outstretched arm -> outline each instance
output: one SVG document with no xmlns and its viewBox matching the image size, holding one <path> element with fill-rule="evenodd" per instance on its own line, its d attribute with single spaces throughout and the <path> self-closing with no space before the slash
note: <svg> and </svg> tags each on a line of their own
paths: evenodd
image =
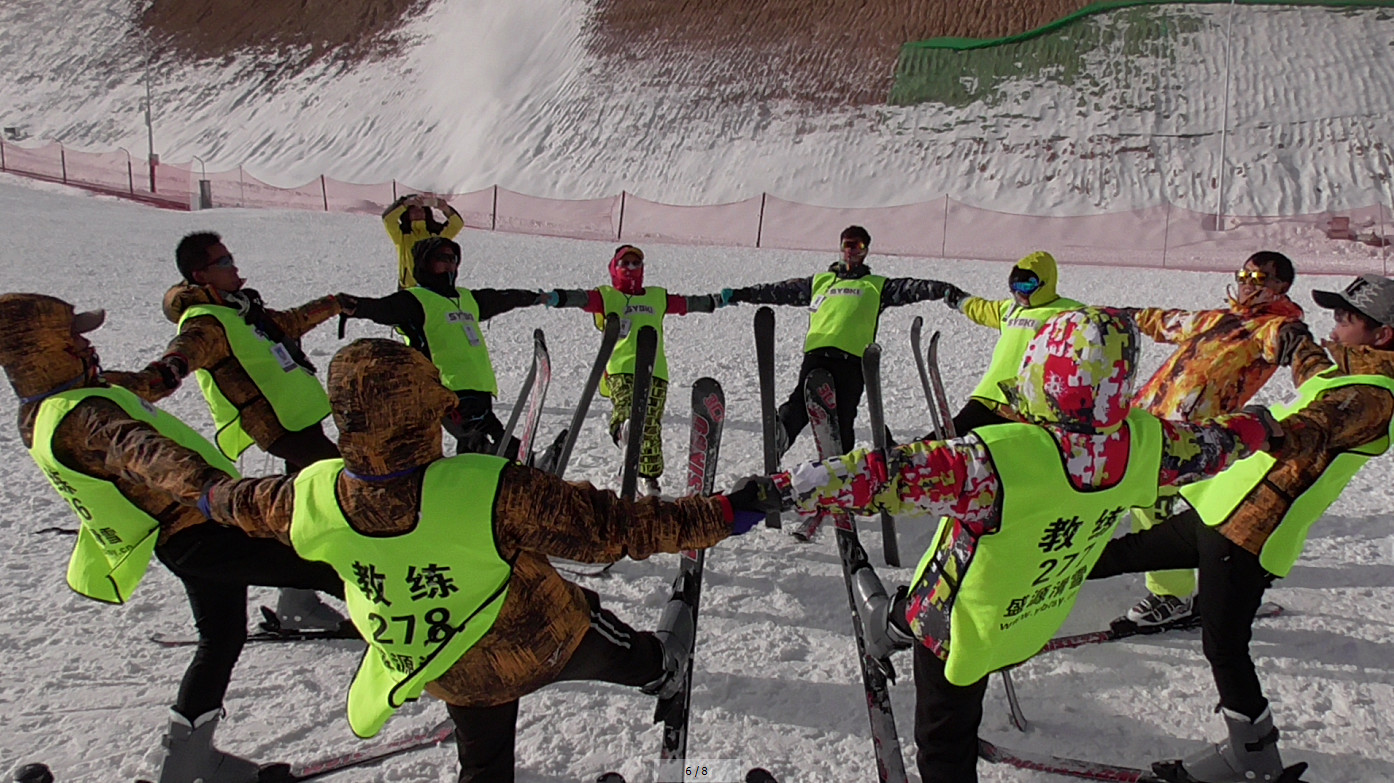
<svg viewBox="0 0 1394 783">
<path fill-rule="evenodd" d="M 692 313 L 712 313 L 719 305 L 720 295 L 683 295 L 669 294 L 667 298 L 667 314 L 680 316 Z"/>
<path fill-rule="evenodd" d="M 881 302 L 883 308 L 907 305 L 919 302 L 943 299 L 951 291 L 962 292 L 951 284 L 937 280 L 910 278 L 894 278 L 886 281 L 882 291 Z"/>
<path fill-rule="evenodd" d="M 588 483 L 572 483 L 522 465 L 511 464 L 504 468 L 495 499 L 495 533 L 502 551 L 527 550 L 583 562 L 608 563 L 625 557 L 642 559 L 658 552 L 677 552 L 685 548 L 708 548 L 732 533 L 732 511 L 723 497 L 685 497 L 669 503 L 652 497 L 636 502 L 621 500 L 614 492 L 596 489 Z"/>
<path fill-rule="evenodd" d="M 761 304 L 806 307 L 812 302 L 812 277 L 807 277 L 734 289 L 728 298 L 723 291 L 723 298 L 729 303 Z"/>
<path fill-rule="evenodd" d="M 479 317 L 481 321 L 486 321 L 495 316 L 503 314 L 515 309 L 543 304 L 548 300 L 537 291 L 518 289 L 471 289 L 480 311 Z"/>
<path fill-rule="evenodd" d="M 282 311 L 267 309 L 267 314 L 277 326 L 291 339 L 298 339 L 315 327 L 340 313 L 341 307 L 335 296 L 331 295 L 322 297 L 290 310 Z"/>
<path fill-rule="evenodd" d="M 278 475 L 261 478 L 234 480 L 225 478 L 209 484 L 204 491 L 204 498 L 200 506 L 212 521 L 240 529 L 255 538 L 273 538 L 285 544 L 290 545 L 290 529 L 294 507 L 294 476 Z"/>
<path fill-rule="evenodd" d="M 861 450 L 819 462 L 807 463 L 772 477 L 785 497 L 801 515 L 811 515 L 833 507 L 864 515 L 885 511 L 915 515 L 948 515 L 970 524 L 991 522 L 1000 493 L 1000 482 L 992 467 L 985 445 L 973 435 L 949 441 L 923 441 L 895 446 L 885 451 Z"/>
<path fill-rule="evenodd" d="M 1204 313 L 1175 309 L 1149 308 L 1139 308 L 1130 311 L 1139 330 L 1142 334 L 1160 343 L 1174 344 L 1188 339 L 1197 333 L 1199 322 Z"/>
<path fill-rule="evenodd" d="M 1240 460 L 1269 445 L 1269 440 L 1280 435 L 1282 431 L 1267 412 L 1258 406 L 1251 406 L 1243 412 L 1203 422 L 1192 423 L 1162 419 L 1163 449 L 1159 484 L 1165 486 L 1179 486 L 1215 476 Z"/>
</svg>

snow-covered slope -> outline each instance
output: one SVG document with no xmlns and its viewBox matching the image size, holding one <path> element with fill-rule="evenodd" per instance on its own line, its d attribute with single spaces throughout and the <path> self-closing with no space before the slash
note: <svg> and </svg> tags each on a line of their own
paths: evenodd
<svg viewBox="0 0 1394 783">
<path fill-rule="evenodd" d="M 666 203 L 722 203 L 767 192 L 788 199 L 843 207 L 921 202 L 944 195 L 1002 211 L 1043 214 L 1116 211 L 1171 201 L 1199 212 L 1213 207 L 1225 126 L 1225 197 L 1233 214 L 1294 214 L 1389 201 L 1387 120 L 1394 105 L 1394 19 L 1388 10 L 1239 6 L 1234 12 L 1232 78 L 1225 110 L 1225 46 L 1229 9 L 1222 5 L 1180 5 L 1151 8 L 1170 32 L 1165 58 L 1134 56 L 1110 47 L 1079 53 L 1081 70 L 1062 85 L 1060 69 L 1029 70 L 966 106 L 813 110 L 805 105 L 755 99 L 737 89 L 690 87 L 643 62 L 596 60 L 585 49 L 592 5 L 584 0 L 434 1 L 400 33 L 410 43 L 389 59 L 352 65 L 325 58 L 299 74 L 284 74 L 275 55 L 251 50 L 211 62 L 179 63 L 165 51 L 155 59 L 155 149 L 173 163 L 201 157 L 212 171 L 237 167 L 281 186 L 299 185 L 321 174 L 355 182 L 401 181 L 447 193 L 500 185 L 538 196 L 579 198 L 628 192 Z M 142 32 L 129 26 L 130 13 L 108 14 L 109 0 L 19 1 L 0 4 L 0 123 L 82 148 L 144 150 Z M 1127 21 L 1105 14 L 1084 22 L 1109 33 L 1082 37 L 1123 38 Z M 955 59 L 966 82 L 976 81 L 970 52 Z"/>
<path fill-rule="evenodd" d="M 129 606 L 108 608 L 75 596 L 62 583 L 70 539 L 34 532 L 74 522 L 28 458 L 11 423 L 0 435 L 0 645 L 8 665 L 0 671 L 0 767 L 41 759 L 66 783 L 128 781 L 157 769 L 159 735 L 189 651 L 160 649 L 146 640 L 151 633 L 193 633 L 180 584 L 157 564 Z M 831 538 L 802 546 L 785 534 L 761 529 L 710 552 L 697 663 L 692 757 L 766 765 L 788 781 L 872 780 L 875 772 L 839 567 Z M 274 307 L 337 290 L 380 295 L 393 287 L 395 255 L 376 220 L 354 216 L 224 210 L 189 216 L 0 179 L 0 291 L 41 291 L 109 311 L 107 324 L 92 336 L 108 367 L 137 367 L 158 355 L 173 329 L 159 314 L 159 297 L 174 278 L 173 247 L 182 233 L 202 227 L 222 232 L 242 271 Z M 1290 611 L 1255 627 L 1254 653 L 1290 758 L 1314 763 L 1313 780 L 1373 783 L 1394 779 L 1394 597 L 1394 457 L 1371 462 L 1317 528 L 1302 562 L 1268 594 Z M 1015 679 L 1033 730 L 1022 736 L 1009 729 L 999 687 L 990 689 L 983 733 L 1008 745 L 1130 764 L 1192 752 L 1219 732 L 1214 690 L 1196 635 L 1176 635 L 1055 653 L 1022 666 Z M 361 648 L 346 643 L 249 647 L 234 676 L 218 741 L 230 750 L 261 760 L 301 761 L 357 745 L 342 715 L 344 693 Z M 572 682 L 548 688 L 522 701 L 517 758 L 522 783 L 577 783 L 610 768 L 647 782 L 659 740 L 650 699 L 617 687 Z M 667 340 L 674 389 L 665 422 L 666 488 L 682 486 L 686 386 L 701 374 L 717 377 L 726 387 L 729 415 L 717 485 L 723 487 L 761 467 L 749 306 L 670 320 Z M 908 325 L 916 314 L 944 333 L 943 369 L 951 398 L 962 400 L 985 367 L 995 336 L 935 303 L 889 311 L 881 323 L 888 424 L 903 439 L 929 429 L 908 346 Z M 546 331 L 556 371 L 542 436 L 565 425 L 598 337 L 586 316 L 537 308 L 499 316 L 487 333 L 507 407 L 522 381 L 534 325 Z M 463 280 L 471 286 L 589 286 L 602 282 L 610 245 L 466 232 Z M 649 246 L 649 281 L 685 293 L 811 274 L 828 264 L 830 254 Z M 1221 303 L 1226 275 L 1065 266 L 1061 291 L 1089 302 L 1204 307 Z M 641 629 L 655 625 L 677 564 L 674 556 L 618 565 L 614 579 L 596 584 L 608 607 Z M 943 278 L 986 296 L 1003 292 L 1006 265 L 877 259 L 870 260 L 879 273 Z M 1129 578 L 1088 585 L 1067 630 L 1099 629 L 1139 597 L 1141 582 Z M 454 781 L 454 750 L 423 751 L 348 777 L 356 781 Z M 612 483 L 616 452 L 603 435 L 604 401 L 592 409 L 569 475 Z M 778 387 L 786 395 L 797 370 L 805 313 L 779 311 Z M 384 731 L 385 739 L 443 718 L 442 706 L 427 699 L 405 708 Z M 894 701 L 904 748 L 913 748 L 909 659 L 902 657 Z M 178 391 L 166 407 L 206 433 L 211 421 L 195 388 Z M 901 549 L 911 561 L 927 546 L 931 520 L 901 519 Z M 305 347 L 321 367 L 341 344 L 327 325 L 309 335 Z M 1048 776 L 982 766 L 983 781 L 1048 783 Z M 880 553 L 879 524 L 867 524 L 862 535 L 870 552 Z M 259 455 L 242 460 L 249 474 L 270 472 L 270 460 Z M 16 399 L 2 393 L 0 421 L 14 422 Z M 1309 306 L 1314 331 L 1325 333 L 1332 323 L 1325 313 Z M 1262 396 L 1274 400 L 1292 388 L 1280 375 Z M 1166 350 L 1147 345 L 1144 372 L 1156 367 Z M 1307 306 L 1314 281 L 1298 278 L 1296 299 Z M 789 460 L 811 457 L 807 435 L 796 443 Z M 908 581 L 910 569 L 881 569 L 888 582 Z M 386 332 L 353 322 L 350 337 Z M 275 599 L 257 589 L 252 602 Z"/>
</svg>

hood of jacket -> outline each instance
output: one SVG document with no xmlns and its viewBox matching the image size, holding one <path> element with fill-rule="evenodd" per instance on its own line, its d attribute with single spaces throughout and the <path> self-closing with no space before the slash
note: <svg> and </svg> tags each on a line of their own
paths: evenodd
<svg viewBox="0 0 1394 783">
<path fill-rule="evenodd" d="M 413 272 L 418 285 L 446 297 L 455 298 L 458 284 L 455 274 L 434 274 L 427 271 L 427 260 L 432 252 L 443 246 L 451 248 L 458 258 L 462 257 L 460 245 L 452 240 L 439 236 L 431 236 L 417 242 L 412 246 Z"/>
<path fill-rule="evenodd" d="M 1130 412 L 1139 347 L 1138 334 L 1132 320 L 1112 309 L 1089 307 L 1056 315 L 1029 343 L 1016 382 L 1004 382 L 1002 386 L 1012 406 L 1025 420 L 1084 434 L 1100 434 L 1116 431 Z"/>
<path fill-rule="evenodd" d="M 73 305 L 55 297 L 39 294 L 12 293 L 0 295 L 0 362 L 17 396 L 25 398 L 96 383 L 99 367 L 95 349 L 79 350 L 73 333 L 90 331 L 100 325 L 105 317 L 101 310 L 78 314 Z"/>
<path fill-rule="evenodd" d="M 1043 251 L 1035 251 L 1024 257 L 1015 264 L 1013 268 L 1033 272 L 1041 281 L 1041 286 L 1029 296 L 1029 302 L 1031 306 L 1039 306 L 1050 302 L 1058 298 L 1057 290 L 1058 272 L 1056 261 L 1050 253 Z"/>
<path fill-rule="evenodd" d="M 373 338 L 355 340 L 336 354 L 329 365 L 327 383 L 333 418 L 339 433 L 339 447 L 347 468 L 361 475 L 384 476 L 419 467 L 442 458 L 442 418 L 458 404 L 458 397 L 440 383 L 439 371 L 424 354 L 397 341 Z"/>
</svg>

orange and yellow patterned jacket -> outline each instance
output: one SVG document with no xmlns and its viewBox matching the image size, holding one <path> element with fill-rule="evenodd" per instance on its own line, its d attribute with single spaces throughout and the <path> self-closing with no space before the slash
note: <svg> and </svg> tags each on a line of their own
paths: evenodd
<svg viewBox="0 0 1394 783">
<path fill-rule="evenodd" d="M 1232 413 L 1246 405 L 1277 369 L 1275 352 L 1277 333 L 1284 324 L 1302 319 L 1303 310 L 1286 296 L 1260 306 L 1198 311 L 1142 308 L 1133 316 L 1141 333 L 1158 342 L 1176 344 L 1176 350 L 1138 391 L 1133 404 L 1161 418 L 1195 421 Z"/>
</svg>

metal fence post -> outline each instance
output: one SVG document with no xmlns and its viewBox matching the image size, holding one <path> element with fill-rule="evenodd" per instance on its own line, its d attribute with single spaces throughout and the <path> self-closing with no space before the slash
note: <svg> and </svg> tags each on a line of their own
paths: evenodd
<svg viewBox="0 0 1394 783">
<path fill-rule="evenodd" d="M 3 138 L 0 138 L 0 171 L 5 171 L 6 167 L 4 153 L 4 147 Z"/>
<path fill-rule="evenodd" d="M 65 151 L 62 145 L 60 143 L 60 160 L 61 178 L 63 183 L 67 185 L 66 159 Z"/>
<path fill-rule="evenodd" d="M 762 192 L 761 199 L 759 216 L 757 226 L 757 233 L 755 247 L 760 248 L 762 243 L 763 227 L 763 223 L 765 212 L 767 193 Z"/>
<path fill-rule="evenodd" d="M 324 174 L 321 174 L 321 186 L 324 209 L 327 213 L 329 209 L 327 198 L 327 192 L 326 179 Z"/>
<path fill-rule="evenodd" d="M 950 197 L 945 195 L 945 200 L 943 220 L 941 235 L 941 258 L 947 258 L 946 248 L 947 242 L 947 227 Z"/>
<path fill-rule="evenodd" d="M 497 184 L 493 186 L 493 194 L 491 212 L 491 223 L 490 230 L 496 230 L 498 206 L 498 187 Z"/>
<path fill-rule="evenodd" d="M 626 201 L 626 191 L 622 190 L 618 220 L 616 240 L 622 240 L 622 236 L 624 216 Z"/>
</svg>

